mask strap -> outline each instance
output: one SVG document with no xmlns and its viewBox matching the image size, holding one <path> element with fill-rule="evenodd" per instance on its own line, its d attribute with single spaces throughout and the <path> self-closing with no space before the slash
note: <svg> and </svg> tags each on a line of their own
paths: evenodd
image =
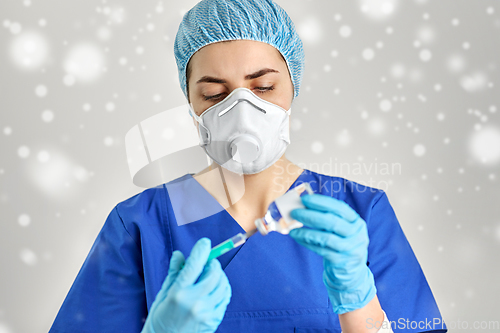
<svg viewBox="0 0 500 333">
<path fill-rule="evenodd" d="M 287 116 L 284 120 L 280 126 L 279 133 L 279 138 L 285 141 L 289 144 L 290 144 L 289 122 L 289 117 L 288 117 L 291 113 L 291 107 L 289 110 L 285 112 L 287 115 Z"/>
<path fill-rule="evenodd" d="M 192 104 L 188 104 L 188 108 L 189 114 L 193 117 L 201 124 L 203 123 L 201 118 L 195 114 L 195 113 L 192 107 Z"/>
<path fill-rule="evenodd" d="M 197 115 L 195 113 L 192 107 L 192 104 L 188 104 L 189 108 L 188 107 L 189 113 L 190 115 L 197 120 L 199 124 L 198 129 L 200 142 L 200 146 L 204 146 L 210 143 L 211 138 L 210 137 L 210 133 L 203 123 L 203 119 Z"/>
</svg>

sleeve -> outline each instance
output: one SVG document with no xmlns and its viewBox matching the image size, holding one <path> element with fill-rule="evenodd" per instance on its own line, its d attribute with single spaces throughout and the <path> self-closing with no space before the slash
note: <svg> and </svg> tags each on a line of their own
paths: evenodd
<svg viewBox="0 0 500 333">
<path fill-rule="evenodd" d="M 116 206 L 107 218 L 91 249 L 69 291 L 53 323 L 49 333 L 63 333 L 130 332 L 140 332 L 147 316 L 147 311 L 141 253 L 140 248 L 125 228 Z"/>
<path fill-rule="evenodd" d="M 402 332 L 448 332 L 446 328 L 436 302 L 418 261 L 401 227 L 385 192 L 381 191 L 381 195 L 372 207 L 367 226 L 370 239 L 368 250 L 368 264 L 374 276 L 378 299 L 390 322 L 395 333 Z"/>
</svg>

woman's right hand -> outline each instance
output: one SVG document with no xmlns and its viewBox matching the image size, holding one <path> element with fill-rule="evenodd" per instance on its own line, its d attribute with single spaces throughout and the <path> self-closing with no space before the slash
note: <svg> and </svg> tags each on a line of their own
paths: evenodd
<svg viewBox="0 0 500 333">
<path fill-rule="evenodd" d="M 181 251 L 174 251 L 171 258 L 168 274 L 152 305 L 143 329 L 141 333 L 155 333 L 210 332 L 215 332 L 222 320 L 231 296 L 231 288 L 228 280 L 218 260 L 214 259 L 207 261 L 211 248 L 211 240 L 204 237 L 197 241 L 186 261 Z"/>
</svg>

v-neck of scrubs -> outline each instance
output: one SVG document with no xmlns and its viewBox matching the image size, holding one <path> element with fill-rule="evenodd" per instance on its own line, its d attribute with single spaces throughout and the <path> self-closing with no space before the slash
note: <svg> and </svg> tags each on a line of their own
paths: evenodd
<svg viewBox="0 0 500 333">
<path fill-rule="evenodd" d="M 237 220 L 220 204 L 218 200 L 209 193 L 193 176 L 195 174 L 188 173 L 187 176 L 193 178 L 195 184 L 200 187 L 202 191 L 203 191 L 211 197 L 215 203 L 215 204 L 219 206 L 220 210 L 225 212 L 222 214 L 226 214 L 230 219 L 230 220 L 234 222 L 241 231 L 242 233 L 246 233 L 246 232 Z M 294 188 L 297 183 L 306 173 L 307 169 L 303 169 L 301 173 L 299 175 L 294 181 L 288 188 L 285 193 L 289 191 L 290 189 Z"/>
</svg>

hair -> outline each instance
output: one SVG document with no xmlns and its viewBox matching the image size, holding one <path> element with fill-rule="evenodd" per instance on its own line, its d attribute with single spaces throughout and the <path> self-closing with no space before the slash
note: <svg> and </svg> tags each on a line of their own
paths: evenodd
<svg viewBox="0 0 500 333">
<path fill-rule="evenodd" d="M 303 44 L 293 22 L 284 9 L 272 0 L 202 0 L 187 12 L 185 13 L 177 31 L 174 43 L 174 54 L 177 65 L 180 84 L 185 97 L 189 100 L 187 89 L 187 69 L 190 58 L 201 48 L 210 44 L 227 40 L 253 40 L 263 42 L 274 46 L 282 55 L 287 65 L 294 91 L 294 98 L 298 96 L 305 64 Z"/>
<path fill-rule="evenodd" d="M 186 69 L 186 89 L 188 98 L 188 102 L 190 102 L 189 93 L 189 81 L 192 71 L 191 63 L 192 55 L 188 62 Z M 236 41 L 234 40 L 225 40 L 220 42 L 225 43 Z"/>
<path fill-rule="evenodd" d="M 186 70 L 186 87 L 188 98 L 188 102 L 190 102 L 189 93 L 189 79 L 191 75 L 192 72 L 191 63 L 189 60 Z"/>
</svg>

